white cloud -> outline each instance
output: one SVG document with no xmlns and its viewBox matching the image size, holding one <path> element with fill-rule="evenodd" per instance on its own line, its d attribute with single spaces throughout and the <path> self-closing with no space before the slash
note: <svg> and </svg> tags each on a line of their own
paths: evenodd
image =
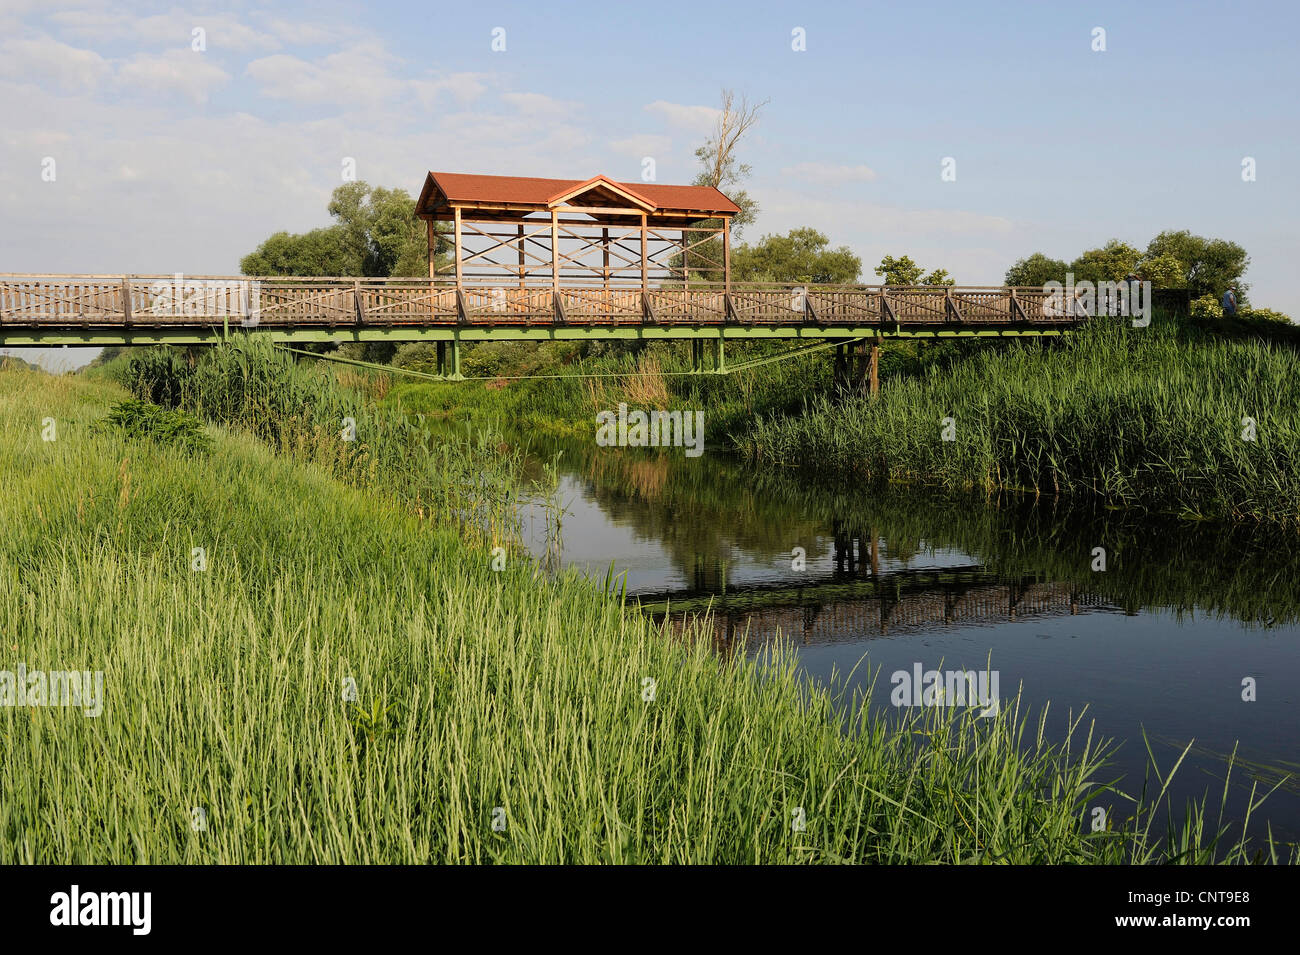
<svg viewBox="0 0 1300 955">
<path fill-rule="evenodd" d="M 71 46 L 47 36 L 10 37 L 0 42 L 0 76 L 7 76 L 21 82 L 43 85 L 49 82 L 63 91 L 82 92 L 94 90 L 112 74 L 112 64 L 94 51 Z"/>
<path fill-rule="evenodd" d="M 786 177 L 817 184 L 828 185 L 836 185 L 852 182 L 866 182 L 875 180 L 877 176 L 875 171 L 863 164 L 847 165 L 810 161 L 783 168 L 780 173 Z"/>
<path fill-rule="evenodd" d="M 60 31 L 101 41 L 126 39 L 190 51 L 193 29 L 204 29 L 208 52 L 230 52 L 248 54 L 278 50 L 282 45 L 275 36 L 252 27 L 227 14 L 202 14 L 175 8 L 167 13 L 141 17 L 133 16 L 129 11 L 116 7 L 108 7 L 97 10 L 61 10 L 50 15 L 50 21 L 59 25 Z"/>
<path fill-rule="evenodd" d="M 687 105 L 671 103 L 663 100 L 658 100 L 644 106 L 644 110 L 660 117 L 670 124 L 695 132 L 707 132 L 713 129 L 721 112 L 718 108 L 701 105 Z"/>
<path fill-rule="evenodd" d="M 409 86 L 414 96 L 424 108 L 431 108 L 448 93 L 457 103 L 463 105 L 478 99 L 487 89 L 491 74 L 468 72 L 461 72 L 439 77 L 410 80 Z"/>
<path fill-rule="evenodd" d="M 388 55 L 381 44 L 368 41 L 311 61 L 287 54 L 276 54 L 255 60 L 248 64 L 246 72 L 261 88 L 263 95 L 308 104 L 333 104 L 341 107 L 367 105 L 391 100 L 401 95 L 408 84 L 393 73 L 394 58 Z"/>
<path fill-rule="evenodd" d="M 283 42 L 293 45 L 326 45 L 356 39 L 357 31 L 354 24 L 312 22 L 301 19 L 284 19 L 262 13 L 256 15 L 270 33 Z"/>
<path fill-rule="evenodd" d="M 184 49 L 169 51 L 160 55 L 138 54 L 121 66 L 117 74 L 122 83 L 152 92 L 177 93 L 196 103 L 206 102 L 213 90 L 229 81 L 230 76 L 203 54 Z"/>
</svg>

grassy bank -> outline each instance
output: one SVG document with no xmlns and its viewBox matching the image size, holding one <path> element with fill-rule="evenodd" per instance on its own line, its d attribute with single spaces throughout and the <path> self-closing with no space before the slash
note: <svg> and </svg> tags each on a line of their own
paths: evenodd
<svg viewBox="0 0 1300 955">
<path fill-rule="evenodd" d="M 1152 811 L 1103 788 L 1098 748 L 1082 728 L 1066 749 L 1046 742 L 1009 700 L 992 720 L 956 709 L 926 709 L 889 724 L 864 711 L 849 716 L 847 733 L 830 691 L 802 686 L 787 658 L 758 662 L 715 657 L 700 640 L 671 641 L 575 576 L 546 577 L 521 560 L 497 572 L 447 519 L 421 520 L 400 497 L 346 477 L 351 473 L 286 431 L 277 447 L 239 427 L 209 425 L 209 453 L 93 427 L 125 393 L 109 384 L 7 371 L 0 375 L 0 467 L 7 492 L 0 500 L 0 573 L 13 584 L 0 592 L 0 669 L 103 671 L 103 713 L 48 706 L 0 706 L 0 862 L 684 862 L 999 861 L 1056 862 L 1244 860 L 1248 852 L 1195 808 L 1169 836 L 1147 833 Z M 1089 832 L 1088 810 L 1112 805 L 1113 830 Z M 56 441 L 41 440 L 46 417 L 56 420 Z M 195 547 L 204 548 L 204 569 L 194 570 Z"/>
<path fill-rule="evenodd" d="M 756 461 L 862 479 L 928 483 L 953 488 L 1016 488 L 1048 495 L 1093 495 L 1108 504 L 1182 514 L 1296 523 L 1300 518 L 1300 360 L 1292 349 L 1260 341 L 1231 341 L 1195 334 L 1158 322 L 1143 330 L 1099 325 L 1056 343 L 972 353 L 959 362 L 888 383 L 877 400 L 813 400 L 798 414 L 771 415 L 756 423 L 741 445 Z"/>
</svg>

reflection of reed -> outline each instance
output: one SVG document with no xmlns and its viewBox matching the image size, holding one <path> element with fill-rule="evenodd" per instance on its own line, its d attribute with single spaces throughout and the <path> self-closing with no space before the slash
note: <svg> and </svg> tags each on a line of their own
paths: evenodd
<svg viewBox="0 0 1300 955">
<path fill-rule="evenodd" d="M 623 471 L 623 478 L 628 488 L 644 500 L 658 500 L 669 479 L 671 467 L 669 460 L 662 456 L 648 457 L 638 456 L 627 464 Z"/>
</svg>

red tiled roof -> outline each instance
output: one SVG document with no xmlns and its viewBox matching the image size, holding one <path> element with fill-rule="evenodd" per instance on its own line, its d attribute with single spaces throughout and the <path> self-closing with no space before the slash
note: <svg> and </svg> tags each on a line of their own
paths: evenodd
<svg viewBox="0 0 1300 955">
<path fill-rule="evenodd" d="M 473 203 L 503 203 L 515 205 L 529 205 L 545 208 L 558 197 L 571 193 L 579 187 L 608 182 L 654 206 L 657 212 L 699 212 L 720 215 L 734 215 L 741 210 L 723 194 L 713 187 L 619 182 L 600 176 L 585 180 L 430 172 L 420 198 L 419 211 L 425 212 L 431 186 L 436 187 L 452 204 Z"/>
</svg>

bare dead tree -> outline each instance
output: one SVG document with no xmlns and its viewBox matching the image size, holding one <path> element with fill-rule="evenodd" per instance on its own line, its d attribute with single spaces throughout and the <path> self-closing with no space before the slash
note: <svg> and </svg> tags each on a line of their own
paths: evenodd
<svg viewBox="0 0 1300 955">
<path fill-rule="evenodd" d="M 733 220 L 732 227 L 736 230 L 753 221 L 758 211 L 757 203 L 737 186 L 750 175 L 751 167 L 737 160 L 737 147 L 743 137 L 757 123 L 759 111 L 770 101 L 765 100 L 752 106 L 742 94 L 738 102 L 734 91 L 724 88 L 721 99 L 721 107 L 712 135 L 694 153 L 703 167 L 694 184 L 711 186 L 724 191 L 742 210 Z"/>
</svg>

